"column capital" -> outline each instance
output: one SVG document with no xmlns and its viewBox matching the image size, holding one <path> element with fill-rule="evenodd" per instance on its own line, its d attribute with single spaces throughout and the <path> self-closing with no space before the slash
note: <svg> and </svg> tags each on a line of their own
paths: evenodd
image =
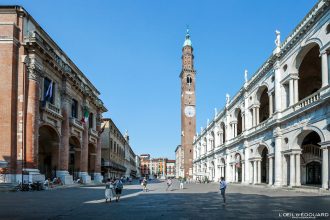
<svg viewBox="0 0 330 220">
<path fill-rule="evenodd" d="M 289 74 L 290 76 L 289 80 L 298 80 L 299 79 L 299 75 L 298 72 L 293 72 Z"/>
<path fill-rule="evenodd" d="M 31 80 L 38 82 L 40 82 L 41 73 L 38 69 L 33 66 L 29 66 L 28 69 L 28 79 Z"/>
<path fill-rule="evenodd" d="M 280 68 L 280 62 L 281 61 L 277 60 L 275 61 L 273 66 L 275 70 L 281 69 Z"/>
<path fill-rule="evenodd" d="M 275 156 L 275 154 L 273 153 L 269 153 L 271 154 L 267 154 L 268 158 L 274 158 Z"/>
<path fill-rule="evenodd" d="M 325 49 L 321 49 L 320 52 L 320 56 L 327 55 L 330 53 L 327 51 L 327 48 L 323 48 Z"/>
<path fill-rule="evenodd" d="M 319 143 L 321 145 L 321 149 L 328 149 L 330 146 L 330 141 L 327 141 Z"/>
<path fill-rule="evenodd" d="M 273 132 L 273 136 L 274 138 L 278 138 L 282 137 L 282 132 L 280 128 L 276 128 Z"/>
</svg>

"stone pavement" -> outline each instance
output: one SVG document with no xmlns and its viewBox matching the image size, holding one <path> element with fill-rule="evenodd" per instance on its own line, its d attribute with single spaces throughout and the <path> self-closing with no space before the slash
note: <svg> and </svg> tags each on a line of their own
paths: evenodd
<svg viewBox="0 0 330 220">
<path fill-rule="evenodd" d="M 178 182 L 174 182 L 171 191 L 165 191 L 166 187 L 166 182 L 156 182 L 148 185 L 150 192 L 142 192 L 140 184 L 129 185 L 125 185 L 124 189 L 123 196 L 120 202 L 105 203 L 104 198 L 104 186 L 94 186 L 35 192 L 14 192 L 0 193 L 0 219 L 120 219 L 168 219 L 172 220 L 183 219 L 291 219 L 282 215 L 287 216 L 291 213 L 322 213 L 330 213 L 330 196 L 326 196 L 314 193 L 306 193 L 291 191 L 287 191 L 280 189 L 271 189 L 233 184 L 228 186 L 227 194 L 228 206 L 222 206 L 222 200 L 218 192 L 218 185 L 213 183 L 207 184 L 187 184 L 183 190 L 179 190 L 179 186 Z"/>
</svg>

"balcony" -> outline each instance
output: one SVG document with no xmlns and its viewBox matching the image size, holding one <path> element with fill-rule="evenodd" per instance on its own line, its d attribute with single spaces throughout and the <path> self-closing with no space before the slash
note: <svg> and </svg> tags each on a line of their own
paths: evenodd
<svg viewBox="0 0 330 220">
<path fill-rule="evenodd" d="M 52 104 L 49 102 L 47 102 L 47 105 L 46 105 L 49 110 L 54 112 L 55 113 L 59 115 L 61 115 L 61 109 L 53 104 Z"/>
<path fill-rule="evenodd" d="M 92 128 L 89 128 L 89 134 L 95 137 L 98 137 L 98 132 Z"/>
<path fill-rule="evenodd" d="M 57 118 L 60 118 L 61 120 L 62 116 L 61 109 L 55 105 L 49 102 L 46 102 L 46 103 L 45 107 L 41 101 L 40 104 L 40 105 L 43 110 L 48 113 Z"/>
<path fill-rule="evenodd" d="M 81 121 L 79 119 L 75 118 L 70 118 L 70 123 L 71 125 L 76 127 L 82 130 L 83 130 L 83 125 Z"/>
<path fill-rule="evenodd" d="M 317 102 L 320 98 L 320 91 L 318 91 L 309 96 L 303 99 L 297 103 L 293 106 L 294 111 L 299 110 L 297 109 L 303 108 L 313 103 Z"/>
</svg>

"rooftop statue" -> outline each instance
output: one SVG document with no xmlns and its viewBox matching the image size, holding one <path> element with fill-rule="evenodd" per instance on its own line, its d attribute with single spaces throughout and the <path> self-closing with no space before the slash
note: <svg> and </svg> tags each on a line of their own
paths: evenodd
<svg viewBox="0 0 330 220">
<path fill-rule="evenodd" d="M 276 34 L 276 38 L 275 43 L 276 47 L 280 47 L 281 42 L 280 41 L 280 31 L 276 30 L 275 32 Z"/>
</svg>

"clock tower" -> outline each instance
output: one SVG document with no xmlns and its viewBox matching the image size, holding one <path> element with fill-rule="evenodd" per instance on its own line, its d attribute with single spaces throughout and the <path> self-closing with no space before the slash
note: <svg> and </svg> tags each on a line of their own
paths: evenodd
<svg viewBox="0 0 330 220">
<path fill-rule="evenodd" d="M 190 38 L 189 30 L 188 28 L 182 50 L 182 70 L 180 74 L 181 84 L 181 143 L 183 155 L 183 160 L 179 167 L 183 170 L 184 177 L 192 177 L 192 173 L 193 147 L 192 147 L 194 136 L 196 132 L 196 113 L 195 82 L 195 77 L 193 49 L 192 44 Z"/>
</svg>

